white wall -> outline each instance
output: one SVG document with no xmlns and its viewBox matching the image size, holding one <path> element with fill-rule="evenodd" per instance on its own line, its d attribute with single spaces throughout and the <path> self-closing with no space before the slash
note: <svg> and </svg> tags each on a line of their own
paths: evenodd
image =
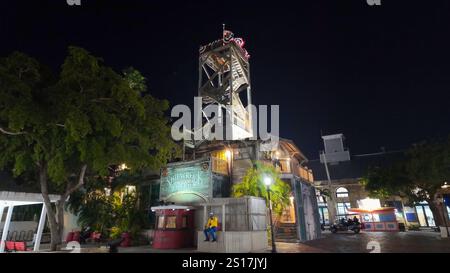
<svg viewBox="0 0 450 273">
<path fill-rule="evenodd" d="M 64 214 L 64 221 L 63 238 L 61 239 L 65 240 L 66 237 L 69 232 L 74 231 L 79 231 L 80 229 L 79 225 L 77 224 L 78 216 L 69 212 L 65 211 Z"/>
</svg>

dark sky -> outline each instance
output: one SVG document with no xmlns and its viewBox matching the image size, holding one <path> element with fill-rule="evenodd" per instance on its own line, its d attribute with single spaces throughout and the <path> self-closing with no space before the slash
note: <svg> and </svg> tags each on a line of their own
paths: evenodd
<svg viewBox="0 0 450 273">
<path fill-rule="evenodd" d="M 192 104 L 197 91 L 198 69 L 198 47 L 221 37 L 222 22 L 237 35 L 246 39 L 246 47 L 250 54 L 253 97 L 254 104 L 279 104 L 281 112 L 280 136 L 294 140 L 309 158 L 318 158 L 318 150 L 322 149 L 321 134 L 344 133 L 351 153 L 367 153 L 379 151 L 382 145 L 388 150 L 407 148 L 413 142 L 427 138 L 445 136 L 450 133 L 450 1 L 381 0 L 382 6 L 368 6 L 365 0 L 325 1 L 321 0 L 295 1 L 168 1 L 145 0 L 139 1 L 105 1 L 81 0 L 81 7 L 68 6 L 65 0 L 2 1 L 0 9 L 0 56 L 5 56 L 15 50 L 23 51 L 58 70 L 65 56 L 69 45 L 81 46 L 105 60 L 106 64 L 118 70 L 131 66 L 140 70 L 148 79 L 149 88 L 154 96 L 168 99 L 171 104 Z"/>
</svg>

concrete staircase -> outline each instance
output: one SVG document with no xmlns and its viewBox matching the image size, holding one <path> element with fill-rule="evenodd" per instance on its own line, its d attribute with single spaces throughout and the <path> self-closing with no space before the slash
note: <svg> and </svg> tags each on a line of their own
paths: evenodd
<svg viewBox="0 0 450 273">
<path fill-rule="evenodd" d="M 278 227 L 276 229 L 275 240 L 279 242 L 297 242 L 298 238 L 297 237 L 296 223 L 280 223 Z"/>
</svg>

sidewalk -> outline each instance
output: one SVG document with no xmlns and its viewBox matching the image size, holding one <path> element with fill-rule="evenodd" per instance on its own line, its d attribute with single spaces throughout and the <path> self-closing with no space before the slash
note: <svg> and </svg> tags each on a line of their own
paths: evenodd
<svg viewBox="0 0 450 273">
<path fill-rule="evenodd" d="M 277 242 L 276 247 L 277 245 L 277 252 L 280 253 L 326 253 L 327 251 L 315 247 L 300 243 L 293 243 Z M 192 248 L 190 249 L 154 249 L 149 245 L 144 246 L 137 246 L 124 248 L 118 247 L 119 253 L 201 253 L 196 250 Z M 257 253 L 269 253 L 272 251 L 269 245 L 267 250 L 262 252 L 254 252 Z"/>
</svg>

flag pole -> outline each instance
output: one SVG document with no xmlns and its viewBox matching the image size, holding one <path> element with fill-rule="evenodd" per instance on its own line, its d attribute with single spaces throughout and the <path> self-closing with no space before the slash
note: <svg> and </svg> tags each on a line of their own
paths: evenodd
<svg viewBox="0 0 450 273">
<path fill-rule="evenodd" d="M 225 23 L 223 23 L 222 26 L 223 26 L 222 33 L 222 42 L 224 46 L 225 44 L 224 36 L 225 32 Z"/>
</svg>

